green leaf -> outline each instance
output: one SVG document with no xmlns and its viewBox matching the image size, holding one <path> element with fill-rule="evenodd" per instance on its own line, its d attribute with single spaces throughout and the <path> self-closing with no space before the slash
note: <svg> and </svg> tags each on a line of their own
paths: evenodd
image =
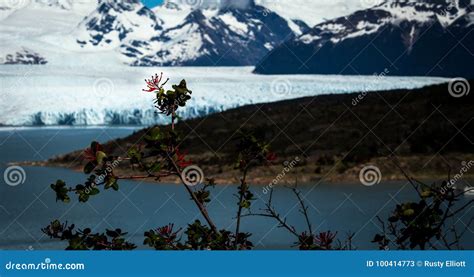
<svg viewBox="0 0 474 277">
<path fill-rule="evenodd" d="M 70 202 L 70 198 L 68 195 L 69 190 L 66 188 L 66 184 L 65 182 L 61 180 L 57 180 L 55 184 L 51 184 L 51 188 L 55 191 L 56 195 L 56 201 L 61 201 L 65 203 L 69 203 Z"/>
<path fill-rule="evenodd" d="M 128 157 L 132 159 L 132 161 L 137 162 L 141 160 L 142 156 L 138 148 L 139 147 L 133 146 L 127 152 Z"/>
<path fill-rule="evenodd" d="M 89 198 L 89 194 L 88 194 L 84 192 L 83 192 L 79 194 L 79 201 L 82 202 L 87 202 Z"/>
<path fill-rule="evenodd" d="M 94 170 L 97 165 L 97 163 L 90 161 L 92 162 L 88 162 L 84 167 L 84 172 L 85 174 L 89 174 Z"/>
<path fill-rule="evenodd" d="M 96 195 L 100 193 L 100 190 L 98 188 L 94 187 L 90 189 L 89 194 L 91 196 Z"/>
<path fill-rule="evenodd" d="M 112 188 L 116 191 L 120 190 L 119 189 L 119 186 L 117 182 L 114 182 L 113 186 L 112 184 Z"/>
<path fill-rule="evenodd" d="M 105 183 L 105 189 L 114 188 L 115 191 L 115 188 L 114 187 L 117 182 L 117 180 L 113 177 L 108 177 Z"/>
<path fill-rule="evenodd" d="M 249 209 L 251 205 L 250 201 L 244 200 L 241 202 L 241 207 L 244 208 L 248 209 L 248 207 Z"/>
<path fill-rule="evenodd" d="M 105 152 L 101 151 L 97 151 L 96 156 L 97 163 L 100 164 L 103 162 L 104 158 L 108 157 L 107 156 Z"/>
<path fill-rule="evenodd" d="M 153 128 L 149 130 L 147 136 L 146 134 L 145 139 L 149 140 L 150 141 L 156 141 L 161 139 L 162 138 L 162 134 L 160 128 L 158 127 L 153 127 Z"/>
</svg>

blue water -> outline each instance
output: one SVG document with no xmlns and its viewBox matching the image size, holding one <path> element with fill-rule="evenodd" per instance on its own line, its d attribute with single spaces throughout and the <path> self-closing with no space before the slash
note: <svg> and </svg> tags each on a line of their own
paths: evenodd
<svg viewBox="0 0 474 277">
<path fill-rule="evenodd" d="M 98 232 L 108 229 L 120 228 L 128 233 L 127 237 L 143 249 L 143 232 L 169 223 L 182 227 L 196 219 L 202 219 L 197 210 L 182 186 L 171 184 L 160 184 L 132 181 L 120 182 L 120 191 L 106 191 L 93 198 L 87 203 L 77 203 L 75 196 L 69 204 L 55 203 L 55 196 L 49 185 L 60 177 L 72 186 L 85 181 L 85 174 L 61 168 L 24 167 L 26 178 L 24 183 L 13 187 L 8 185 L 0 177 L 0 249 L 64 249 L 64 243 L 52 241 L 41 233 L 40 229 L 56 218 L 73 223 L 80 228 L 89 227 Z M 319 231 L 338 231 L 338 237 L 344 239 L 346 233 L 352 232 L 356 233 L 352 244 L 359 249 L 375 249 L 376 245 L 370 242 L 375 234 L 380 231 L 375 215 L 385 218 L 398 202 L 416 199 L 413 189 L 405 182 L 385 182 L 368 188 L 358 183 L 336 184 L 316 183 L 301 187 L 307 203 L 314 228 Z M 21 129 L 0 129 L 0 174 L 4 172 L 10 161 L 41 160 L 73 150 L 84 149 L 92 140 L 105 141 L 130 134 L 137 129 L 131 128 L 26 128 Z M 259 217 L 244 217 L 241 230 L 253 233 L 251 239 L 258 249 L 285 249 L 292 246 L 294 239 L 287 231 L 278 227 L 273 219 Z M 235 228 L 236 199 L 234 195 L 236 191 L 236 186 L 218 186 L 212 191 L 213 195 L 209 210 L 219 228 Z M 287 188 L 276 187 L 273 202 L 281 215 L 287 215 L 289 224 L 293 225 L 298 231 L 302 231 L 305 226 L 304 218 L 300 215 L 297 199 Z M 267 197 L 259 186 L 252 186 L 257 199 L 251 209 L 257 213 Z M 466 248 L 474 249 L 474 235 L 468 230 Z M 463 218 L 472 217 L 472 210 L 468 213 Z"/>
</svg>

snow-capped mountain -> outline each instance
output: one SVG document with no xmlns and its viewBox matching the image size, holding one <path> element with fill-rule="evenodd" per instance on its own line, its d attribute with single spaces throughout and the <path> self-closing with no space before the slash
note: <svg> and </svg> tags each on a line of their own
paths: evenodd
<svg viewBox="0 0 474 277">
<path fill-rule="evenodd" d="M 288 21 L 267 9 L 252 2 L 246 8 L 237 7 L 194 9 L 177 25 L 168 29 L 146 41 L 142 40 L 133 40 L 122 46 L 122 52 L 129 57 L 132 65 L 144 66 L 163 65 L 196 65 L 200 66 L 207 65 L 211 66 L 218 65 L 253 65 L 272 49 L 288 39 L 294 37 L 295 31 L 301 34 L 301 29 L 308 29 L 307 25 L 301 22 L 293 23 L 293 29 L 289 26 Z M 176 17 L 172 19 L 168 17 L 163 22 L 177 21 Z M 179 7 L 170 7 L 175 9 Z"/>
<path fill-rule="evenodd" d="M 331 19 L 350 14 L 358 10 L 370 7 L 370 5 L 374 6 L 378 0 L 308 0 L 255 0 L 257 4 L 261 5 L 287 19 L 294 20 L 299 20 L 312 27 L 318 24 Z"/>
<path fill-rule="evenodd" d="M 81 1 L 59 0 L 28 0 L 14 1 L 0 0 L 0 35 L 2 39 L 0 41 L 0 64 L 5 63 L 10 64 L 14 63 L 41 64 L 52 62 L 63 63 L 73 56 L 71 50 L 75 51 L 79 48 L 73 39 L 69 39 L 69 35 L 84 18 L 88 14 L 94 10 L 97 6 L 97 1 L 91 0 Z"/>
<path fill-rule="evenodd" d="M 66 60 L 73 60 L 82 55 L 97 54 L 97 60 L 119 62 L 135 66 L 168 65 L 253 65 L 272 49 L 288 39 L 300 34 L 309 29 L 304 22 L 281 17 L 267 8 L 255 4 L 253 0 L 249 0 L 247 5 L 240 7 L 230 4 L 226 6 L 196 5 L 191 1 L 169 0 L 163 5 L 152 10 L 144 6 L 140 0 L 117 1 L 109 0 L 83 0 L 79 1 L 61 0 L 24 0 L 14 1 L 0 2 L 0 32 L 3 40 L 0 44 L 0 63 L 21 63 L 23 60 L 10 58 L 23 55 L 26 49 L 36 59 L 29 59 L 27 63 L 62 63 Z M 17 2 L 22 4 L 11 5 Z"/>
<path fill-rule="evenodd" d="M 74 35 L 77 39 L 78 44 L 89 49 L 96 47 L 113 49 L 118 47 L 125 41 L 133 39 L 140 40 L 147 40 L 157 31 L 162 30 L 162 28 L 153 12 L 142 4 L 140 0 L 117 1 L 103 0 L 99 0 L 97 8 L 84 19 L 75 30 Z"/>
<path fill-rule="evenodd" d="M 401 75 L 474 77 L 472 66 L 474 62 L 474 33 L 470 32 L 474 29 L 473 5 L 470 0 L 398 0 L 394 1 L 386 1 L 375 7 L 355 12 L 347 16 L 334 19 L 317 25 L 309 31 L 273 50 L 257 65 L 255 72 L 272 74 L 297 73 L 335 74 L 360 74 L 364 75 L 378 73 L 388 70 L 388 74 Z"/>
</svg>

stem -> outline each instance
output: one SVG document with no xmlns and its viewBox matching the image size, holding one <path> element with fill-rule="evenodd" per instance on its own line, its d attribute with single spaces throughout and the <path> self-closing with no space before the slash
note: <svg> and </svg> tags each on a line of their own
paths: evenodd
<svg viewBox="0 0 474 277">
<path fill-rule="evenodd" d="M 422 198 L 421 194 L 418 188 L 418 185 L 416 185 L 413 179 L 408 174 L 401 166 L 396 158 L 397 157 L 393 157 L 393 162 L 395 165 L 402 173 L 415 190 L 420 198 Z"/>
<path fill-rule="evenodd" d="M 169 156 L 167 157 L 175 169 L 182 183 L 188 192 L 192 199 L 198 207 L 202 215 L 205 219 L 214 233 L 218 234 L 219 233 L 216 227 L 216 226 L 211 219 L 208 213 L 206 208 L 204 206 L 197 198 L 195 194 L 191 188 L 185 184 L 185 181 L 182 176 L 180 168 L 176 165 L 175 161 Z"/>
<path fill-rule="evenodd" d="M 310 223 L 308 212 L 308 206 L 305 205 L 303 200 L 300 194 L 300 191 L 297 190 L 295 186 L 294 188 L 291 188 L 294 193 L 298 199 L 299 202 L 301 207 L 301 213 L 304 215 L 307 226 L 310 234 L 313 234 L 311 222 Z"/>
<path fill-rule="evenodd" d="M 299 239 L 299 235 L 294 227 L 287 224 L 286 222 L 286 218 L 282 218 L 278 212 L 272 207 L 273 187 L 270 191 L 270 194 L 269 199 L 267 203 L 265 203 L 266 208 L 263 211 L 263 213 L 250 213 L 243 216 L 257 216 L 268 217 L 273 218 L 278 221 L 279 225 L 279 227 L 284 228 L 287 230 L 297 238 Z"/>
<path fill-rule="evenodd" d="M 176 110 L 175 105 L 173 105 L 173 106 L 172 118 L 171 127 L 174 132 L 175 126 Z"/>
<path fill-rule="evenodd" d="M 235 230 L 236 239 L 234 244 L 237 249 L 237 238 L 240 231 L 240 225 L 242 209 L 242 203 L 244 196 L 245 193 L 247 189 L 246 179 L 247 175 L 248 168 L 246 166 L 243 172 L 243 176 L 241 179 L 241 183 L 239 187 L 239 196 L 240 194 L 239 201 L 239 205 L 236 220 L 236 232 Z"/>
<path fill-rule="evenodd" d="M 175 162 L 169 154 L 168 155 L 168 159 L 173 166 L 177 173 L 182 183 L 200 211 L 202 215 L 205 219 L 214 233 L 218 234 L 219 233 L 216 226 L 213 222 L 208 213 L 206 208 L 205 207 L 197 198 L 195 194 L 192 189 L 188 186 L 186 185 L 185 181 L 182 176 L 180 168 L 177 166 Z M 171 127 L 174 132 L 175 127 L 175 123 L 174 123 L 176 116 L 176 112 L 175 114 L 176 109 L 174 105 L 173 107 L 172 118 L 172 122 Z M 174 152 L 175 148 L 173 145 L 171 148 L 172 152 Z"/>
</svg>

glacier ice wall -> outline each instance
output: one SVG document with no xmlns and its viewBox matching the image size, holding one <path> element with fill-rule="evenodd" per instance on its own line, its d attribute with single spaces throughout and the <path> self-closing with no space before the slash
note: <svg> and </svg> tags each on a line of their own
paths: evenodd
<svg viewBox="0 0 474 277">
<path fill-rule="evenodd" d="M 167 118 L 157 113 L 153 105 L 154 94 L 141 91 L 144 86 L 143 80 L 155 73 L 163 71 L 166 77 L 170 77 L 170 83 L 177 83 L 182 79 L 186 79 L 188 86 L 193 92 L 189 105 L 180 111 L 180 117 L 185 118 L 197 117 L 244 105 L 269 102 L 323 94 L 331 94 L 406 88 L 416 88 L 431 84 L 446 82 L 443 78 L 318 75 L 286 75 L 266 76 L 251 74 L 252 67 L 187 67 L 143 68 L 120 66 L 109 67 L 100 65 L 83 67 L 56 66 L 0 65 L 0 125 L 17 126 L 61 125 L 146 125 L 168 123 Z"/>
</svg>

